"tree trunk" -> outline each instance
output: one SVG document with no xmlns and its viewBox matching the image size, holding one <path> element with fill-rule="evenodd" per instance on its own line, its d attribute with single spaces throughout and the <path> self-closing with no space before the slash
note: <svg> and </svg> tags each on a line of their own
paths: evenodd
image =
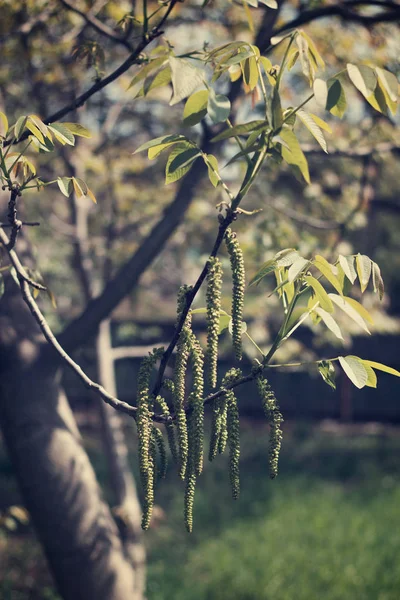
<svg viewBox="0 0 400 600">
<path fill-rule="evenodd" d="M 49 363 L 43 365 L 40 359 L 39 345 L 35 339 L 36 331 L 31 315 L 27 313 L 15 285 L 8 281 L 6 289 L 15 288 L 13 298 L 7 293 L 0 302 L 0 426 L 19 481 L 24 501 L 43 546 L 61 596 L 66 600 L 139 600 L 136 590 L 136 576 L 124 553 L 116 525 L 103 499 L 91 465 L 82 444 L 73 415 L 64 395 L 60 394 L 55 368 Z"/>
<path fill-rule="evenodd" d="M 146 576 L 146 554 L 143 542 L 143 532 L 141 528 L 141 508 L 138 497 L 136 486 L 128 460 L 128 454 L 123 425 L 123 418 L 121 414 L 105 403 L 101 402 L 99 406 L 103 429 L 103 445 L 108 464 L 109 476 L 113 494 L 113 511 L 118 523 L 122 540 L 126 554 L 135 571 L 136 579 L 136 589 L 138 597 L 143 597 L 145 588 Z M 110 393 L 116 397 L 117 391 L 115 375 L 115 366 L 112 354 L 110 320 L 105 320 L 100 325 L 96 345 L 99 377 L 101 385 Z"/>
</svg>

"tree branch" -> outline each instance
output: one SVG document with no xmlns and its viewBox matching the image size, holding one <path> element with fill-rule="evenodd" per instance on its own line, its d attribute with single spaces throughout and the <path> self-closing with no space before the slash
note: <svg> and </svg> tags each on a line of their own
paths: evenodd
<svg viewBox="0 0 400 600">
<path fill-rule="evenodd" d="M 79 96 L 72 102 L 54 113 L 44 118 L 43 121 L 45 124 L 49 124 L 62 118 L 74 110 L 82 106 L 95 94 L 107 86 L 118 78 L 124 73 L 133 65 L 141 62 L 141 54 L 146 47 L 155 39 L 163 33 L 162 29 L 169 15 L 178 1 L 179 0 L 171 0 L 164 15 L 158 24 L 145 36 L 127 59 L 116 69 L 106 77 L 98 81 L 85 92 Z M 30 132 L 26 132 L 17 140 L 20 142 L 27 138 Z M 8 146 L 12 141 L 4 142 L 4 147 Z"/>
<path fill-rule="evenodd" d="M 297 17 L 274 30 L 273 36 L 279 35 L 287 31 L 309 23 L 315 20 L 332 16 L 336 16 L 342 19 L 347 23 L 352 22 L 368 27 L 383 22 L 395 22 L 400 20 L 400 5 L 394 2 L 389 1 L 369 0 L 347 0 L 347 1 L 302 11 Z M 361 14 L 353 9 L 359 6 L 376 6 L 387 10 L 371 15 Z M 264 51 L 269 46 L 270 40 L 265 40 L 259 50 Z"/>
</svg>

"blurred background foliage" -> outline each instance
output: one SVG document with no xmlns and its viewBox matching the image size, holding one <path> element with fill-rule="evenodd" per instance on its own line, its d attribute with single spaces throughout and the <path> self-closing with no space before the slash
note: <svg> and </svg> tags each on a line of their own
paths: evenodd
<svg viewBox="0 0 400 600">
<path fill-rule="evenodd" d="M 172 475 L 159 489 L 159 522 L 149 536 L 148 597 L 155 600 L 167 598 L 301 599 L 305 598 L 390 600 L 397 598 L 400 584 L 400 536 L 394 524 L 398 517 L 400 440 L 396 428 L 326 428 L 305 423 L 287 426 L 279 481 L 273 483 L 266 479 L 264 429 L 259 425 L 254 433 L 246 424 L 243 437 L 243 493 L 238 504 L 229 502 L 224 464 L 208 466 L 198 492 L 195 533 L 188 539 L 180 522 L 182 492 Z M 41 221 L 41 226 L 24 234 L 26 263 L 40 270 L 57 299 L 57 309 L 44 297 L 40 299 L 49 321 L 57 329 L 81 312 L 85 304 L 77 264 L 74 218 L 89 225 L 81 240 L 97 290 L 139 246 L 176 195 L 176 184 L 164 187 L 163 160 L 152 161 L 131 152 L 150 138 L 179 131 L 199 141 L 203 129 L 182 127 L 182 103 L 169 108 L 170 89 L 158 88 L 143 99 L 128 87 L 136 66 L 67 118 L 85 124 L 93 133 L 92 139 L 79 139 L 76 149 L 63 148 L 57 155 L 35 155 L 43 179 L 49 180 L 61 175 L 82 177 L 94 191 L 99 204 L 65 199 L 55 187 L 24 195 L 24 218 Z M 362 252 L 380 264 L 387 292 L 382 306 L 371 292 L 362 299 L 374 318 L 378 341 L 369 345 L 369 358 L 399 367 L 389 336 L 398 336 L 400 309 L 400 205 L 398 197 L 398 118 L 375 113 L 355 90 L 348 91 L 349 109 L 342 120 L 325 115 L 334 133 L 328 137 L 328 156 L 317 151 L 305 129 L 303 140 L 310 164 L 311 186 L 299 182 L 282 166 L 267 164 L 242 207 L 248 210 L 263 209 L 255 215 L 241 218 L 237 225 L 249 277 L 281 248 L 296 247 L 304 255 Z M 43 118 L 72 100 L 105 73 L 110 72 L 127 57 L 127 48 L 102 35 L 70 6 L 92 14 L 114 32 L 133 42 L 138 34 L 134 19 L 119 23 L 137 4 L 125 1 L 2 0 L 0 28 L 0 106 L 12 123 L 20 114 L 37 113 Z M 163 335 L 175 315 L 176 292 L 180 284 L 193 282 L 209 251 L 216 231 L 216 205 L 224 198 L 203 180 L 179 226 L 134 293 L 116 311 L 115 345 L 149 343 L 152 333 Z M 397 24 L 383 23 L 370 28 L 328 17 L 305 26 L 326 62 L 328 74 L 343 69 L 348 61 L 382 66 L 399 76 L 399 38 Z M 179 4 L 163 37 L 152 45 L 169 43 L 180 53 L 237 39 L 254 39 L 241 4 L 215 0 L 205 8 L 197 1 Z M 0 599 L 56 598 L 39 551 L 28 525 L 18 524 L 14 533 L 0 533 Z M 276 297 L 268 297 L 273 285 L 266 282 L 248 292 L 245 310 L 251 335 L 264 350 L 279 326 L 280 312 Z M 304 331 L 286 347 L 282 359 L 311 357 L 336 345 L 328 331 Z M 3 453 L 0 464 L 0 511 L 18 502 L 13 473 Z M 286 105 L 296 105 L 308 90 L 297 65 L 287 76 L 283 94 Z M 284 0 L 276 25 L 292 20 L 303 9 L 323 7 L 327 2 Z M 102 461 L 94 429 L 84 438 L 102 480 Z M 247 120 L 255 98 L 240 95 L 234 104 L 239 121 Z M 377 403 L 373 418 L 380 420 L 379 407 L 388 393 L 396 403 L 394 388 L 380 388 L 366 401 Z M 236 163 L 222 172 L 234 189 L 242 167 Z M 352 326 L 346 319 L 340 324 L 350 351 Z M 221 164 L 234 153 L 230 143 L 222 149 Z M 254 28 L 259 28 L 264 11 L 253 10 Z M 398 421 L 400 411 L 395 407 L 382 419 Z M 120 392 L 128 394 L 134 383 L 132 373 Z M 295 418 L 306 417 L 297 396 Z M 92 345 L 82 351 L 89 365 L 92 359 Z M 281 59 L 281 49 L 269 55 L 274 65 Z M 77 386 L 74 399 L 84 400 L 86 394 Z M 346 392 L 342 389 L 334 398 L 339 407 Z M 323 403 L 313 390 L 313 378 L 307 393 Z M 85 423 L 97 424 L 97 417 L 85 415 Z M 229 284 L 226 280 L 226 303 L 229 310 Z M 364 347 L 365 339 L 359 336 L 358 345 Z M 395 150 L 385 151 L 385 142 Z M 365 147 L 363 158 L 356 154 Z"/>
</svg>

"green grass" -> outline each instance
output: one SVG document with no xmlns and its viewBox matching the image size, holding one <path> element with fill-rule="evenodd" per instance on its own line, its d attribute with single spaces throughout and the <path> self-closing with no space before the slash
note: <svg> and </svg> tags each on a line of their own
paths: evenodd
<svg viewBox="0 0 400 600">
<path fill-rule="evenodd" d="M 286 427 L 279 476 L 272 482 L 267 475 L 267 432 L 264 427 L 244 426 L 242 434 L 242 492 L 239 501 L 231 501 L 226 457 L 220 457 L 211 465 L 207 463 L 196 493 L 194 534 L 188 536 L 183 525 L 183 485 L 171 472 L 158 488 L 156 498 L 163 516 L 146 535 L 148 550 L 148 600 L 398 600 L 400 592 L 400 432 L 384 430 L 369 434 L 341 428 L 329 433 L 308 425 Z M 21 555 L 21 540 L 11 535 L 7 543 L 7 561 L 23 573 L 25 564 L 41 560 L 36 543 L 25 538 Z M 20 580 L 17 594 L 5 590 L 13 584 L 9 577 L 0 587 L 0 600 L 26 600 L 45 596 L 25 594 Z M 101 479 L 105 476 L 104 462 L 92 435 L 87 443 Z M 10 473 L 4 460 L 0 464 L 0 484 L 10 488 Z M 47 597 L 51 597 L 47 576 L 39 571 Z"/>
</svg>

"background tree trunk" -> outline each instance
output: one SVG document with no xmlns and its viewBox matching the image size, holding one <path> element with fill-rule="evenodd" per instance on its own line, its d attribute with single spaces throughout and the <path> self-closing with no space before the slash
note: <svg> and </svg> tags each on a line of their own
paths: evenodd
<svg viewBox="0 0 400 600">
<path fill-rule="evenodd" d="M 0 423 L 3 435 L 20 484 L 24 502 L 44 548 L 59 591 L 65 600 L 139 600 L 134 570 L 125 556 L 117 527 L 103 498 L 93 470 L 83 446 L 73 415 L 64 394 L 60 393 L 55 365 L 50 362 L 43 364 L 40 358 L 40 346 L 35 339 L 36 328 L 31 316 L 23 304 L 16 286 L 7 280 L 7 292 L 1 303 L 0 324 Z"/>
</svg>

